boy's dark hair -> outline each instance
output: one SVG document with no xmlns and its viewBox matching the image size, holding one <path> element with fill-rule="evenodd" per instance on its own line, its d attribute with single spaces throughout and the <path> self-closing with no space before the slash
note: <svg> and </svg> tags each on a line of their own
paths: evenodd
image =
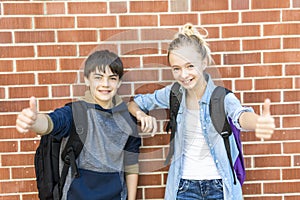
<svg viewBox="0 0 300 200">
<path fill-rule="evenodd" d="M 93 72 L 97 69 L 102 72 L 105 72 L 106 68 L 106 66 L 110 66 L 109 67 L 112 72 L 113 73 L 119 76 L 120 80 L 122 78 L 123 74 L 123 64 L 119 56 L 114 53 L 107 50 L 102 50 L 100 51 L 96 51 L 90 55 L 87 59 L 85 63 L 84 74 L 84 76 L 88 78 L 91 72 Z"/>
</svg>

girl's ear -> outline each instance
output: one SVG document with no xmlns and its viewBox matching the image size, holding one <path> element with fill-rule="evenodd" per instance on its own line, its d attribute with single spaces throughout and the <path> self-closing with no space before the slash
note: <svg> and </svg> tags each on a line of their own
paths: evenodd
<svg viewBox="0 0 300 200">
<path fill-rule="evenodd" d="M 90 86 L 90 82 L 88 78 L 86 77 L 84 77 L 85 84 L 88 88 Z"/>
</svg>

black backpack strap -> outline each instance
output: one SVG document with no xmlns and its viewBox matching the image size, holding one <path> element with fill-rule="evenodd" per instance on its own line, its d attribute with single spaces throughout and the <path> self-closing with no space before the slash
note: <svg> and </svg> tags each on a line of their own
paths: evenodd
<svg viewBox="0 0 300 200">
<path fill-rule="evenodd" d="M 62 196 L 62 192 L 66 179 L 69 169 L 71 166 L 72 175 L 76 177 L 80 176 L 79 175 L 78 169 L 77 167 L 76 160 L 80 153 L 84 145 L 85 140 L 87 135 L 87 130 L 88 126 L 87 119 L 87 111 L 88 107 L 86 103 L 82 101 L 75 101 L 77 102 L 73 102 L 66 104 L 66 106 L 70 106 L 72 110 L 73 116 L 73 122 L 68 141 L 67 142 L 61 155 L 61 159 L 62 159 L 64 163 L 58 188 L 56 191 L 59 193 L 60 199 Z"/>
<path fill-rule="evenodd" d="M 225 115 L 224 100 L 226 95 L 232 91 L 220 86 L 217 86 L 214 90 L 211 96 L 209 107 L 211 119 L 214 126 L 218 133 L 222 136 L 226 150 L 228 159 L 229 159 L 230 165 L 234 179 L 234 184 L 236 184 L 236 178 L 234 174 L 234 169 L 230 148 L 229 137 L 232 133 L 232 131 L 229 122 L 228 122 L 226 114 Z"/>
<path fill-rule="evenodd" d="M 170 160 L 174 153 L 174 145 L 175 133 L 177 128 L 177 124 L 176 120 L 178 112 L 182 98 L 182 92 L 178 89 L 180 89 L 180 84 L 176 82 L 175 82 L 171 88 L 170 97 L 169 96 L 170 110 L 170 118 L 168 124 L 167 122 L 166 130 L 167 134 L 171 128 L 170 144 L 169 145 L 169 152 L 166 159 L 165 164 L 165 165 L 169 164 Z"/>
</svg>

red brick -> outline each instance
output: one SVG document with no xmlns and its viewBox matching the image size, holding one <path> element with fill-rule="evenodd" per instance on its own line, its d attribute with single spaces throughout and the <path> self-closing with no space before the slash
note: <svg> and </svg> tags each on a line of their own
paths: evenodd
<svg viewBox="0 0 300 200">
<path fill-rule="evenodd" d="M 245 92 L 244 95 L 244 103 L 251 103 L 264 102 L 265 99 L 268 98 L 272 101 L 270 102 L 280 102 L 281 97 L 280 92 L 261 92 L 255 91 L 257 92 Z M 271 107 L 272 109 L 272 106 Z"/>
<path fill-rule="evenodd" d="M 121 27 L 138 26 L 158 26 L 158 17 L 155 15 L 128 15 L 124 16 L 119 16 L 120 25 Z"/>
<path fill-rule="evenodd" d="M 279 38 L 273 38 L 271 39 L 262 39 L 244 40 L 242 42 L 243 50 L 265 50 L 276 49 L 280 49 L 280 46 L 281 42 Z"/>
<path fill-rule="evenodd" d="M 239 51 L 240 49 L 240 41 L 238 40 L 221 40 L 219 41 L 213 41 L 209 43 L 209 46 L 212 52 L 216 53 L 217 52 L 222 52 L 235 51 Z"/>
<path fill-rule="evenodd" d="M 3 200 L 20 200 L 20 195 L 7 195 L 6 193 L 6 196 L 0 196 L 0 199 Z"/>
<path fill-rule="evenodd" d="M 210 25 L 211 24 L 225 24 L 238 23 L 239 19 L 239 13 L 235 12 L 229 12 L 227 13 L 217 13 L 201 14 L 200 16 L 201 20 L 201 24 L 205 25 L 206 24 Z"/>
<path fill-rule="evenodd" d="M 127 79 L 126 81 L 158 81 L 159 75 L 157 70 L 146 70 L 140 71 L 142 70 L 134 71 L 133 70 L 129 72 L 128 71 L 126 75 Z"/>
<path fill-rule="evenodd" d="M 255 77 L 272 76 L 282 76 L 282 66 L 280 65 L 260 65 L 256 66 L 245 66 L 244 69 L 244 76 L 247 77 Z"/>
<path fill-rule="evenodd" d="M 264 183 L 264 191 L 265 193 L 274 194 L 292 193 L 295 193 L 299 191 L 300 186 L 300 182 L 294 182 L 296 181 L 288 182 L 284 181 L 286 182 L 269 183 Z"/>
<path fill-rule="evenodd" d="M 295 62 L 299 62 L 300 52 L 300 51 L 286 51 L 282 52 L 265 52 L 263 53 L 264 59 L 264 63 L 278 63 Z"/>
<path fill-rule="evenodd" d="M 99 28 L 112 27 L 116 27 L 116 17 L 114 16 L 78 16 L 77 19 L 77 24 L 78 28 Z"/>
<path fill-rule="evenodd" d="M 299 195 L 293 195 L 289 196 L 285 196 L 285 198 L 284 196 L 285 200 L 298 200 L 300 197 Z"/>
<path fill-rule="evenodd" d="M 14 141 L 3 141 L 5 142 L 0 142 L 0 152 L 4 153 L 5 152 L 17 152 L 18 150 L 18 142 Z"/>
<path fill-rule="evenodd" d="M 282 172 L 282 176 L 283 180 L 287 180 L 300 179 L 300 169 L 283 169 Z M 299 144 L 298 145 L 299 147 Z"/>
<path fill-rule="evenodd" d="M 252 90 L 253 88 L 252 84 L 252 80 L 235 80 L 234 84 L 235 86 L 235 90 L 238 91 L 243 90 L 241 91 L 248 90 Z M 244 100 L 243 102 L 245 102 Z"/>
<path fill-rule="evenodd" d="M 27 32 L 21 31 L 23 32 L 15 32 L 15 42 L 20 43 L 35 43 L 50 42 L 54 42 L 55 40 L 55 35 L 54 31 L 25 31 Z"/>
<path fill-rule="evenodd" d="M 34 60 L 17 60 L 16 63 L 16 68 L 18 72 L 27 71 L 47 71 L 51 70 L 52 71 L 56 70 L 57 66 L 56 65 L 56 60 L 52 59 L 38 59 Z"/>
<path fill-rule="evenodd" d="M 127 11 L 127 3 L 125 2 L 109 2 L 110 13 L 126 13 Z"/>
<path fill-rule="evenodd" d="M 63 70 L 79 70 L 84 68 L 84 59 L 80 58 L 74 58 L 70 59 L 60 59 L 59 65 L 60 63 L 60 69 Z"/>
<path fill-rule="evenodd" d="M 300 91 L 293 90 L 295 91 L 285 91 L 283 92 L 284 98 L 284 102 L 287 102 L 300 101 Z"/>
<path fill-rule="evenodd" d="M 263 22 L 280 22 L 280 11 L 253 11 L 249 12 L 243 12 L 242 15 L 242 22 L 245 23 Z"/>
<path fill-rule="evenodd" d="M 293 80 L 290 78 L 270 78 L 266 79 L 259 79 L 255 80 L 255 89 L 258 90 L 275 89 L 287 89 L 292 88 Z"/>
<path fill-rule="evenodd" d="M 232 6 L 231 4 L 233 10 L 244 10 L 249 9 L 249 0 L 242 0 L 244 1 L 236 0 L 232 0 L 232 4 L 231 2 Z"/>
<path fill-rule="evenodd" d="M 74 28 L 75 26 L 75 21 L 74 17 L 58 17 L 49 16 L 45 17 L 36 17 L 34 18 L 35 28 L 40 29 L 51 29 L 68 28 Z"/>
<path fill-rule="evenodd" d="M 0 74 L 0 85 L 17 85 L 30 84 L 34 84 L 34 74 Z"/>
<path fill-rule="evenodd" d="M 300 14 L 299 10 L 283 10 L 282 13 L 282 21 L 300 21 Z"/>
<path fill-rule="evenodd" d="M 12 154 L 8 155 L 4 154 L 2 156 L 2 166 L 12 166 L 29 165 L 33 165 L 34 161 L 34 154 Z"/>
<path fill-rule="evenodd" d="M 188 22 L 194 24 L 198 24 L 198 18 L 197 14 L 175 14 L 177 15 L 171 14 L 161 14 L 160 17 L 160 25 L 163 26 L 170 26 L 179 25 L 181 26 L 187 23 Z"/>
<path fill-rule="evenodd" d="M 135 94 L 142 94 L 151 93 L 158 89 L 160 89 L 167 85 L 169 83 L 160 83 L 154 82 L 156 83 L 151 83 L 139 84 L 135 84 L 134 91 Z"/>
<path fill-rule="evenodd" d="M 244 53 L 242 54 L 225 54 L 224 57 L 224 64 L 228 65 L 239 64 L 245 64 L 260 63 L 260 53 Z"/>
<path fill-rule="evenodd" d="M 285 70 L 286 75 L 291 75 L 289 76 L 298 75 L 300 74 L 300 66 L 296 64 L 289 64 L 291 65 L 286 65 Z"/>
<path fill-rule="evenodd" d="M 277 154 L 281 153 L 281 148 L 279 143 L 264 143 L 262 144 L 250 144 L 244 145 L 244 154 L 248 155 L 252 155 L 269 154 Z M 271 158 L 274 159 L 274 158 L 275 157 Z M 262 157 L 261 159 L 263 159 Z M 265 157 L 264 159 L 266 159 Z"/>
<path fill-rule="evenodd" d="M 300 145 L 299 142 L 284 142 L 283 145 L 283 153 L 288 154 L 296 154 L 298 153 L 300 149 Z"/>
<path fill-rule="evenodd" d="M 252 0 L 252 3 L 251 8 L 254 9 L 260 9 L 277 8 L 289 8 L 290 6 L 290 0 L 263 0 L 265 1 L 257 0 Z"/>
<path fill-rule="evenodd" d="M 64 14 L 66 12 L 65 9 L 65 4 L 62 2 L 46 2 L 46 11 L 47 15 L 62 14 Z"/>
<path fill-rule="evenodd" d="M 136 30 L 124 29 L 126 30 L 121 29 L 123 30 L 100 30 L 100 40 L 103 41 L 123 41 L 138 40 L 138 31 Z"/>
<path fill-rule="evenodd" d="M 39 97 L 48 97 L 48 87 L 42 86 L 34 86 L 30 87 L 10 87 L 9 90 L 9 98 L 28 98 L 32 96 Z"/>
<path fill-rule="evenodd" d="M 168 67 L 169 65 L 167 60 L 167 56 L 144 56 L 143 59 L 143 65 L 144 69 L 146 67 L 152 68 L 165 67 L 167 66 Z"/>
<path fill-rule="evenodd" d="M 187 12 L 189 11 L 188 6 L 189 8 L 189 4 L 188 1 L 178 1 L 174 0 L 176 1 L 172 0 L 174 1 L 170 1 L 170 6 L 169 4 L 170 9 L 168 9 L 172 12 Z"/>
<path fill-rule="evenodd" d="M 291 160 L 290 156 L 272 156 L 268 155 L 267 157 L 255 157 L 254 159 L 254 163 L 256 164 L 253 166 L 257 168 L 262 167 L 266 168 L 275 167 L 289 167 L 291 164 Z M 270 150 L 269 154 L 279 154 L 277 150 L 275 153 L 275 149 L 271 150 Z"/>
<path fill-rule="evenodd" d="M 57 99 L 45 100 L 41 100 L 39 101 L 39 105 L 40 111 L 47 111 L 54 110 L 54 109 L 62 107 L 67 103 L 71 102 L 71 99 L 69 98 L 65 98 L 67 99 Z"/>
<path fill-rule="evenodd" d="M 293 7 L 296 8 L 300 8 L 300 1 L 298 0 L 293 0 Z"/>
<path fill-rule="evenodd" d="M 246 184 L 248 183 L 244 184 L 242 190 L 243 188 L 243 193 L 244 195 L 255 194 L 259 194 L 263 193 L 261 191 L 262 187 L 260 183 L 258 184 L 259 183 Z M 247 200 L 249 200 L 248 198 Z"/>
<path fill-rule="evenodd" d="M 0 139 L 21 139 L 25 138 L 36 137 L 36 133 L 31 132 L 25 133 L 27 134 L 22 134 L 18 132 L 17 132 L 16 128 L 1 128 L 0 131 Z M 11 120 L 13 121 L 9 122 L 13 125 L 11 126 L 15 126 L 16 115 L 12 115 L 8 117 L 10 121 Z M 0 120 L 3 120 L 4 120 L 6 116 L 2 117 L 4 118 L 0 118 Z M 3 121 L 0 121 L 1 122 Z"/>
<path fill-rule="evenodd" d="M 0 98 L 5 98 L 5 88 L 0 88 Z"/>
<path fill-rule="evenodd" d="M 152 188 L 145 188 L 145 199 L 163 199 L 164 195 L 165 189 L 164 187 L 160 187 L 156 188 L 154 187 Z"/>
<path fill-rule="evenodd" d="M 15 181 L 3 182 L 2 181 L 0 189 L 0 193 L 4 194 L 7 193 L 22 193 L 36 191 L 36 181 L 34 180 L 23 180 L 19 181 Z"/>
<path fill-rule="evenodd" d="M 3 43 L 3 44 L 6 43 L 12 43 L 12 33 L 10 32 L 0 32 L 0 44 Z"/>
<path fill-rule="evenodd" d="M 133 43 L 129 44 L 122 44 L 121 47 L 121 54 L 124 55 L 139 55 L 154 54 L 158 54 L 159 47 L 157 43 Z"/>
<path fill-rule="evenodd" d="M 260 195 L 261 196 L 256 196 L 258 195 L 251 197 L 245 197 L 244 200 L 282 200 L 282 197 L 278 196 L 271 196 L 273 195 L 268 196 L 267 194 L 263 194 L 259 193 Z M 285 198 L 286 200 L 286 197 Z"/>
<path fill-rule="evenodd" d="M 140 175 L 138 180 L 139 186 L 143 186 L 152 185 L 150 186 L 157 185 L 162 185 L 161 181 L 162 179 L 160 174 L 152 174 L 148 175 Z"/>
<path fill-rule="evenodd" d="M 164 157 L 163 158 L 164 151 L 163 153 L 163 148 L 142 148 L 140 149 L 139 160 L 159 159 L 163 159 Z"/>
<path fill-rule="evenodd" d="M 24 167 L 20 168 L 12 168 L 12 178 L 15 179 L 20 179 L 35 178 L 35 172 L 34 167 Z"/>
<path fill-rule="evenodd" d="M 273 113 L 277 115 L 296 115 L 300 113 L 300 108 L 299 104 L 283 104 L 279 105 L 272 105 L 273 110 L 272 114 Z"/>
<path fill-rule="evenodd" d="M 153 12 L 151 13 L 158 12 L 168 12 L 168 1 L 151 1 L 145 0 L 143 1 L 130 1 L 130 11 L 131 13 L 138 12 Z"/>
<path fill-rule="evenodd" d="M 0 60 L 0 72 L 11 72 L 13 69 L 13 62 L 10 60 Z"/>
<path fill-rule="evenodd" d="M 70 87 L 69 85 L 67 86 L 52 86 L 52 96 L 55 97 L 69 97 L 71 95 L 70 91 Z"/>
<path fill-rule="evenodd" d="M 1 30 L 6 29 L 31 29 L 32 27 L 31 18 L 29 17 L 1 17 L 0 24 L 0 28 Z"/>
<path fill-rule="evenodd" d="M 34 55 L 34 50 L 33 46 L 1 46 L 0 49 L 0 58 L 11 58 L 28 57 L 33 57 Z"/>
<path fill-rule="evenodd" d="M 280 179 L 280 170 L 276 169 L 272 170 L 273 169 L 267 169 L 265 170 L 247 170 L 246 173 L 246 181 L 256 181 L 271 180 L 275 180 L 279 181 Z"/>
<path fill-rule="evenodd" d="M 108 50 L 114 52 L 118 52 L 118 50 L 117 46 L 114 41 L 113 44 L 109 44 L 93 45 L 86 45 L 84 44 L 79 46 L 79 52 L 80 56 L 87 56 L 91 54 L 93 52 L 97 50 Z"/>
<path fill-rule="evenodd" d="M 68 2 L 68 13 L 71 14 L 92 14 L 107 13 L 107 6 L 106 2 Z"/>
<path fill-rule="evenodd" d="M 7 15 L 40 15 L 44 14 L 43 8 L 44 9 L 43 3 L 34 3 L 30 2 L 32 3 L 7 3 L 3 4 L 4 14 Z"/>
<path fill-rule="evenodd" d="M 283 48 L 286 49 L 299 49 L 300 47 L 300 38 L 284 38 L 283 41 Z"/>
<path fill-rule="evenodd" d="M 0 101 L 0 112 L 17 112 L 21 111 L 24 107 L 28 107 L 28 101 Z"/>
<path fill-rule="evenodd" d="M 281 36 L 284 35 L 299 35 L 300 33 L 300 23 L 283 23 L 279 24 L 273 24 L 267 25 L 269 24 L 264 25 L 264 29 L 263 27 L 264 32 L 264 36 L 268 36 L 277 35 Z"/>
<path fill-rule="evenodd" d="M 294 117 L 284 117 L 283 120 L 282 125 L 283 123 L 283 128 L 292 128 L 299 127 L 299 123 L 300 117 L 296 117 L 298 116 Z"/>
<path fill-rule="evenodd" d="M 140 65 L 140 59 L 137 55 L 137 57 L 121 57 L 123 64 L 123 66 L 125 69 L 130 68 L 138 68 L 142 67 Z"/>
<path fill-rule="evenodd" d="M 73 94 L 73 96 L 76 96 L 74 97 L 79 96 L 84 96 L 84 94 L 87 89 L 85 85 L 73 85 L 72 89 L 71 87 Z"/>
<path fill-rule="evenodd" d="M 74 45 L 49 45 L 47 46 L 38 46 L 37 50 L 38 52 L 38 56 L 41 57 L 47 57 L 58 56 L 76 56 L 77 52 L 76 50 L 76 46 Z"/>
<path fill-rule="evenodd" d="M 161 28 L 159 29 L 153 28 L 149 29 L 142 29 L 141 32 L 141 40 L 165 40 L 170 39 L 170 40 L 174 38 L 174 34 L 175 36 L 178 32 L 178 30 L 176 29 L 167 29 Z M 165 50 L 167 50 L 166 48 Z"/>
<path fill-rule="evenodd" d="M 97 32 L 94 30 L 73 30 L 71 31 L 58 31 L 57 38 L 58 36 L 58 42 L 96 42 L 97 40 Z"/>
<path fill-rule="evenodd" d="M 0 180 L 3 180 L 11 178 L 10 177 L 10 172 L 9 168 L 0 168 Z"/>
<path fill-rule="evenodd" d="M 221 10 L 228 10 L 229 7 L 228 2 L 228 1 L 210 0 L 211 1 L 203 0 L 192 0 L 191 3 L 192 12 L 193 11 L 204 11 Z"/>
<path fill-rule="evenodd" d="M 77 73 L 71 72 L 57 72 L 53 73 L 39 73 L 38 78 L 39 85 L 40 84 L 69 84 L 76 83 L 77 81 Z"/>
<path fill-rule="evenodd" d="M 222 27 L 222 37 L 226 38 L 233 37 L 247 37 L 260 36 L 260 27 L 257 25 L 246 25 L 248 26 L 243 25 L 241 26 L 230 26 Z"/>
</svg>

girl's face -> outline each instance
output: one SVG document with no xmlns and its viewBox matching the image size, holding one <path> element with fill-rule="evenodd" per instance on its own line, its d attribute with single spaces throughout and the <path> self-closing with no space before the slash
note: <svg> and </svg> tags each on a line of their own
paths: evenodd
<svg viewBox="0 0 300 200">
<path fill-rule="evenodd" d="M 96 71 L 91 73 L 90 74 L 88 78 L 85 77 L 85 83 L 89 86 L 91 93 L 93 97 L 96 102 L 97 103 L 104 108 L 111 108 L 112 106 L 112 100 L 115 95 L 116 95 L 117 91 L 121 84 L 121 82 L 118 75 L 117 75 L 113 73 L 112 72 L 108 66 L 107 65 L 104 72 L 98 70 L 100 69 L 96 68 Z"/>
<path fill-rule="evenodd" d="M 200 54 L 195 51 L 191 48 L 185 47 L 186 48 L 182 48 L 175 50 L 171 51 L 169 55 L 169 62 L 171 66 L 174 79 L 186 89 L 190 90 L 191 89 L 196 89 L 197 87 L 201 87 L 201 84 L 203 84 L 204 77 L 203 76 L 203 71 L 206 67 L 206 63 L 201 59 Z"/>
</svg>

